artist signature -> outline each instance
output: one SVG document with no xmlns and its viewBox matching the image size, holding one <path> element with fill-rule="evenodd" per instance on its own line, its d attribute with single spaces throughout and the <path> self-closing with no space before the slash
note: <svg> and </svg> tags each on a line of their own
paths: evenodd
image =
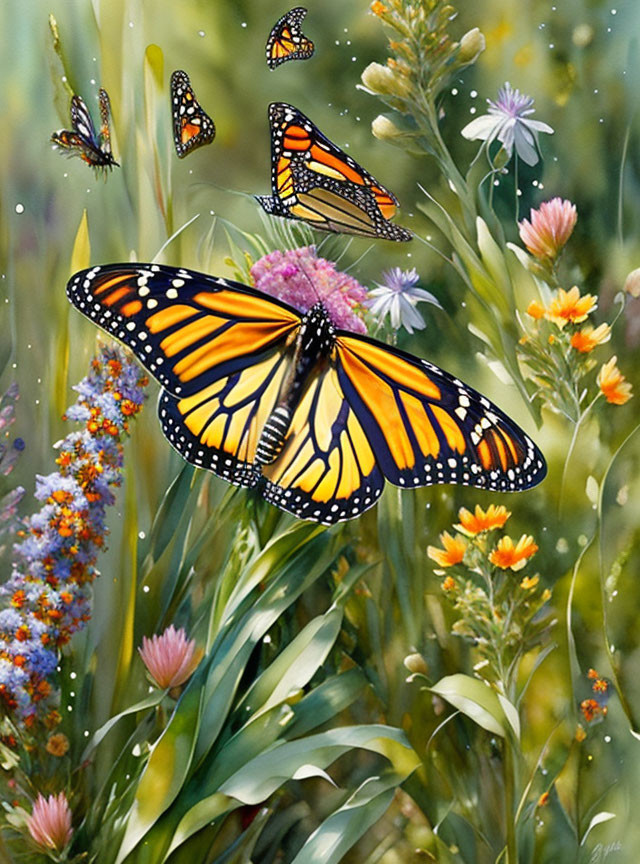
<svg viewBox="0 0 640 864">
<path fill-rule="evenodd" d="M 597 844 L 594 848 L 589 859 L 589 864 L 603 864 L 611 853 L 622 851 L 622 844 L 618 841 L 608 844 Z"/>
</svg>

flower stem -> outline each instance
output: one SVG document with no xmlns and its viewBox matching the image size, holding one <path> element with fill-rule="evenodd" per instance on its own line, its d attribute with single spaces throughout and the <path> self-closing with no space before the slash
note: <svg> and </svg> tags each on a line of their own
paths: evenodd
<svg viewBox="0 0 640 864">
<path fill-rule="evenodd" d="M 518 864 L 518 856 L 516 827 L 514 818 L 515 806 L 515 762 L 512 741 L 508 733 L 503 740 L 503 760 L 505 807 L 506 847 L 506 864 Z"/>
<path fill-rule="evenodd" d="M 569 464 L 577 441 L 578 433 L 583 421 L 602 393 L 598 393 L 580 416 L 575 424 L 572 437 L 565 460 L 562 476 L 560 490 L 558 512 L 562 515 L 564 500 L 565 488 L 567 479 Z"/>
</svg>

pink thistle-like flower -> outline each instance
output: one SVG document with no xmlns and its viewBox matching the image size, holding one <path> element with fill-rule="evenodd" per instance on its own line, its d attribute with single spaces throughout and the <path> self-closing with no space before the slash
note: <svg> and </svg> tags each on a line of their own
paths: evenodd
<svg viewBox="0 0 640 864">
<path fill-rule="evenodd" d="M 543 202 L 537 210 L 531 208 L 530 215 L 530 221 L 524 218 L 519 224 L 520 237 L 530 253 L 538 259 L 555 259 L 570 237 L 577 220 L 576 206 L 569 201 L 556 197 L 546 202 Z"/>
<path fill-rule="evenodd" d="M 320 300 L 323 304 L 334 327 L 360 333 L 366 333 L 366 327 L 358 311 L 367 297 L 366 289 L 346 273 L 338 271 L 334 263 L 317 256 L 314 245 L 282 252 L 277 250 L 259 259 L 251 268 L 251 274 L 257 289 L 289 304 L 299 311 L 306 313 Z"/>
<path fill-rule="evenodd" d="M 183 684 L 191 675 L 200 661 L 200 654 L 195 652 L 196 640 L 188 640 L 184 628 L 176 630 L 172 624 L 160 636 L 155 635 L 149 639 L 143 636 L 142 647 L 137 648 L 141 657 L 151 676 L 161 689 L 173 688 Z"/>
<path fill-rule="evenodd" d="M 73 832 L 71 825 L 72 815 L 65 793 L 61 791 L 57 796 L 51 795 L 47 798 L 39 794 L 33 806 L 32 812 L 27 821 L 27 827 L 32 838 L 40 847 L 60 852 L 67 846 L 71 839 Z"/>
</svg>

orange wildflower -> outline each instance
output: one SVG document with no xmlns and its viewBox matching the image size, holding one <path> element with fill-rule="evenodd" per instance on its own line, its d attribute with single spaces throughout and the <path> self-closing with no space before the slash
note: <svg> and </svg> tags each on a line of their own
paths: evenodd
<svg viewBox="0 0 640 864">
<path fill-rule="evenodd" d="M 546 308 L 541 304 L 534 300 L 529 305 L 526 311 L 528 315 L 536 320 L 543 319 L 546 315 Z"/>
<path fill-rule="evenodd" d="M 531 557 L 538 551 L 538 547 L 531 536 L 527 535 L 523 535 L 515 546 L 513 540 L 508 536 L 501 538 L 496 547 L 489 556 L 490 562 L 502 569 L 510 569 L 517 571 L 523 568 L 527 564 L 527 559 Z"/>
<path fill-rule="evenodd" d="M 47 741 L 46 748 L 47 752 L 57 757 L 63 757 L 68 752 L 70 744 L 67 736 L 62 733 L 57 733 L 50 736 Z"/>
<path fill-rule="evenodd" d="M 609 325 L 605 323 L 596 328 L 588 327 L 574 333 L 571 338 L 571 346 L 581 353 L 589 353 L 597 346 L 609 340 L 611 335 L 611 329 Z"/>
<path fill-rule="evenodd" d="M 450 591 L 454 590 L 456 586 L 456 582 L 451 576 L 447 576 L 442 582 L 441 587 L 444 591 Z"/>
<path fill-rule="evenodd" d="M 569 322 L 575 324 L 584 321 L 597 306 L 597 299 L 592 295 L 588 294 L 581 296 L 577 286 L 573 286 L 568 292 L 561 288 L 558 291 L 557 295 L 552 301 L 547 311 L 547 317 L 551 320 L 561 329 Z"/>
<path fill-rule="evenodd" d="M 478 534 L 498 528 L 502 528 L 511 515 L 504 505 L 495 505 L 491 504 L 485 512 L 481 507 L 477 505 L 473 514 L 465 508 L 459 509 L 459 517 L 460 523 L 454 526 L 457 530 L 470 536 L 474 536 Z"/>
<path fill-rule="evenodd" d="M 586 721 L 591 722 L 600 715 L 605 716 L 607 712 L 606 706 L 601 707 L 597 700 L 591 698 L 583 700 L 580 704 L 580 709 Z"/>
<path fill-rule="evenodd" d="M 380 16 L 387 12 L 388 10 L 384 4 L 378 0 L 374 0 L 370 7 L 372 13 L 376 15 Z"/>
<path fill-rule="evenodd" d="M 576 730 L 575 735 L 575 739 L 579 744 L 587 738 L 587 734 L 584 728 L 581 724 L 578 724 Z"/>
<path fill-rule="evenodd" d="M 617 357 L 613 356 L 607 363 L 602 366 L 597 378 L 597 383 L 607 402 L 614 404 L 620 405 L 624 404 L 632 398 L 632 389 L 631 385 L 622 374 L 616 365 Z"/>
<path fill-rule="evenodd" d="M 550 797 L 550 793 L 546 790 L 539 798 L 537 804 L 538 807 L 542 807 L 546 806 L 549 802 Z"/>
<path fill-rule="evenodd" d="M 466 544 L 462 539 L 453 537 L 447 532 L 443 532 L 440 536 L 440 542 L 444 545 L 444 550 L 429 545 L 427 551 L 428 557 L 435 561 L 440 567 L 448 567 L 456 565 L 462 561 L 466 550 Z"/>
</svg>

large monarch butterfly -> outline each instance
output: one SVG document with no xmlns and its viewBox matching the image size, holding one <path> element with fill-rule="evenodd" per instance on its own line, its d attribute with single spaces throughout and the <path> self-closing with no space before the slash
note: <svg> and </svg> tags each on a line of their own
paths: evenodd
<svg viewBox="0 0 640 864">
<path fill-rule="evenodd" d="M 276 23 L 272 29 L 266 44 L 266 57 L 269 68 L 273 70 L 282 63 L 291 60 L 302 60 L 310 58 L 314 52 L 314 43 L 303 35 L 301 29 L 301 24 L 307 13 L 307 9 L 303 7 L 295 7 L 283 15 Z"/>
<path fill-rule="evenodd" d="M 451 482 L 500 491 L 520 491 L 538 484 L 547 473 L 543 456 L 528 436 L 489 400 L 433 364 L 370 338 L 334 328 L 321 301 L 304 314 L 248 286 L 184 269 L 157 265 L 124 263 L 93 267 L 73 275 L 66 288 L 69 299 L 84 315 L 128 346 L 163 387 L 158 411 L 164 435 L 187 461 L 212 471 L 237 486 L 258 487 L 266 500 L 298 517 L 328 524 L 355 517 L 376 503 L 386 480 L 404 488 Z"/>
<path fill-rule="evenodd" d="M 110 101 L 106 90 L 99 88 L 99 106 L 101 121 L 100 135 L 97 134 L 91 116 L 83 99 L 79 95 L 74 95 L 71 100 L 70 115 L 72 130 L 60 130 L 52 134 L 50 139 L 55 148 L 68 151 L 69 156 L 78 156 L 90 166 L 99 170 L 105 170 L 120 165 L 115 161 L 111 150 L 109 122 L 110 118 Z"/>
<path fill-rule="evenodd" d="M 272 196 L 255 196 L 267 213 L 287 218 L 302 220 L 316 228 L 336 233 L 345 233 L 398 241 L 409 241 L 412 237 L 411 232 L 390 222 L 398 203 L 396 197 L 347 154 L 329 140 L 302 112 L 287 103 L 275 102 L 268 107 L 271 136 L 272 172 L 271 180 Z"/>
<path fill-rule="evenodd" d="M 172 73 L 170 84 L 170 93 L 172 109 L 174 145 L 179 158 L 183 158 L 195 149 L 213 141 L 216 131 L 214 122 L 202 108 L 196 98 L 190 82 L 189 76 L 183 70 L 177 70 Z"/>
</svg>

